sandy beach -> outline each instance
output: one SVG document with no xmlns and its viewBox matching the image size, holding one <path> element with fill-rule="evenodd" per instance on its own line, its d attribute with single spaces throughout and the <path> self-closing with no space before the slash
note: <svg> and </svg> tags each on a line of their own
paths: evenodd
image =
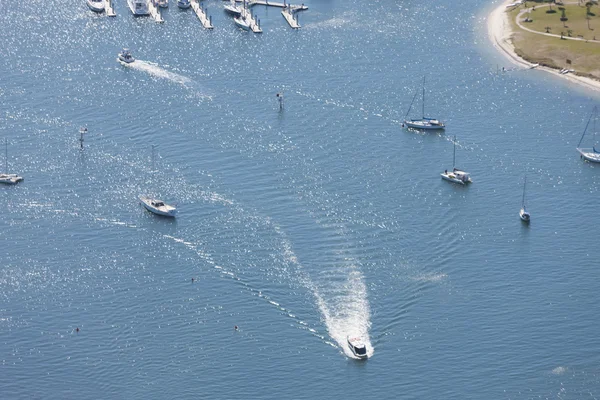
<svg viewBox="0 0 600 400">
<path fill-rule="evenodd" d="M 491 13 L 488 18 L 488 33 L 491 40 L 495 47 L 499 49 L 513 64 L 525 68 L 532 68 L 533 64 L 523 59 L 517 55 L 511 39 L 512 33 L 511 25 L 509 20 L 509 16 L 506 12 L 506 5 L 515 2 L 510 0 L 503 0 Z M 600 82 L 589 78 L 578 76 L 572 73 L 566 74 L 560 74 L 558 70 L 537 65 L 536 69 L 550 73 L 558 77 L 577 84 L 589 89 L 600 92 Z"/>
</svg>

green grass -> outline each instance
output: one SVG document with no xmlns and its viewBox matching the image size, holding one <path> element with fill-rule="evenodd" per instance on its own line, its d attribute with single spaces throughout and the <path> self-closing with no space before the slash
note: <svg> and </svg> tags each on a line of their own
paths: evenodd
<svg viewBox="0 0 600 400">
<path fill-rule="evenodd" d="M 570 40 L 562 40 L 558 38 L 541 35 L 522 30 L 515 22 L 515 18 L 521 9 L 517 9 L 509 12 L 511 24 L 514 33 L 512 38 L 517 54 L 528 61 L 559 69 L 567 67 L 574 69 L 579 74 L 600 80 L 600 43 Z M 600 40 L 600 8 L 595 4 L 591 10 L 595 15 L 590 17 L 590 26 L 593 30 L 588 29 L 586 17 L 587 9 L 576 5 L 564 5 L 568 20 L 564 22 L 560 20 L 562 13 L 556 6 L 552 6 L 558 12 L 550 14 L 546 13 L 549 7 L 540 7 L 536 3 L 536 10 L 530 13 L 530 17 L 534 22 L 521 23 L 530 29 L 541 32 L 546 32 L 546 27 L 550 27 L 550 33 L 567 36 L 570 29 L 572 38 L 580 35 L 589 40 L 596 35 L 596 39 Z M 567 58 L 573 62 L 569 66 L 566 62 Z M 527 13 L 521 16 L 521 21 L 527 17 Z M 530 1 L 528 6 L 533 5 Z"/>
</svg>

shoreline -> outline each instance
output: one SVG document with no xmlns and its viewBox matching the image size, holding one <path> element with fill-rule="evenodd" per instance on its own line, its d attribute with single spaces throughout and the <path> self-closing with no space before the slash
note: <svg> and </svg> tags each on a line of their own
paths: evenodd
<svg viewBox="0 0 600 400">
<path fill-rule="evenodd" d="M 596 92 L 600 92 L 600 81 L 585 77 L 574 75 L 576 74 L 560 74 L 557 69 L 541 66 L 534 67 L 534 64 L 527 61 L 516 54 L 514 46 L 511 41 L 512 31 L 509 17 L 506 12 L 506 5 L 514 2 L 510 0 L 502 0 L 499 6 L 493 9 L 487 19 L 488 35 L 494 46 L 503 54 L 515 65 L 529 69 L 535 68 L 562 78 Z"/>
</svg>

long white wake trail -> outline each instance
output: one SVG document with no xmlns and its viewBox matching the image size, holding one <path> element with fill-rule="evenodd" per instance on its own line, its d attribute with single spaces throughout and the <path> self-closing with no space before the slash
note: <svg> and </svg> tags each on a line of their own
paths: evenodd
<svg viewBox="0 0 600 400">
<path fill-rule="evenodd" d="M 348 357 L 356 358 L 350 349 L 347 340 L 348 336 L 361 337 L 367 348 L 367 353 L 370 358 L 373 354 L 374 350 L 369 337 L 370 321 L 370 308 L 367 296 L 367 288 L 362 274 L 355 265 L 351 265 L 337 271 L 330 272 L 329 285 L 325 288 L 314 287 L 313 292 L 317 300 L 317 304 L 323 316 L 329 334 L 338 344 Z"/>
<path fill-rule="evenodd" d="M 168 80 L 180 84 L 184 86 L 189 86 L 193 81 L 189 78 L 185 76 L 172 72 L 166 70 L 158 65 L 158 64 L 138 59 L 133 62 L 128 64 L 122 63 L 124 65 L 133 69 L 145 72 L 155 77 Z"/>
</svg>

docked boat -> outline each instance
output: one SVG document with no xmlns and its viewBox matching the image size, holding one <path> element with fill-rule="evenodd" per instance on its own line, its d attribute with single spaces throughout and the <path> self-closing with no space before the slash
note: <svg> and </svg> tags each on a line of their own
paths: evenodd
<svg viewBox="0 0 600 400">
<path fill-rule="evenodd" d="M 600 163 L 600 151 L 596 150 L 595 143 L 592 148 L 584 148 L 580 147 L 584 139 L 589 127 L 591 122 L 593 121 L 592 125 L 593 125 L 592 129 L 594 133 L 594 141 L 596 137 L 596 125 L 598 117 L 598 110 L 597 106 L 595 106 L 589 118 L 585 128 L 582 136 L 578 144 L 576 149 L 580 154 L 581 158 L 586 160 L 592 162 Z"/>
<path fill-rule="evenodd" d="M 190 8 L 191 4 L 190 0 L 177 0 L 177 6 L 181 9 L 186 9 Z"/>
<path fill-rule="evenodd" d="M 445 170 L 441 175 L 442 179 L 455 183 L 464 185 L 468 183 L 472 183 L 472 181 L 469 173 L 465 171 L 459 169 L 455 167 L 456 142 L 456 137 L 454 137 L 453 144 L 454 144 L 453 161 L 453 168 L 451 171 Z"/>
<path fill-rule="evenodd" d="M 118 55 L 118 60 L 122 62 L 127 64 L 132 63 L 135 61 L 135 58 L 133 57 L 128 49 L 124 48 Z"/>
<path fill-rule="evenodd" d="M 169 2 L 168 4 L 168 0 L 158 0 L 158 6 L 161 8 L 168 8 Z"/>
<path fill-rule="evenodd" d="M 357 357 L 361 359 L 365 359 L 368 357 L 367 352 L 366 346 L 360 337 L 356 336 L 348 336 L 347 339 L 348 345 L 353 354 Z"/>
<path fill-rule="evenodd" d="M 408 111 L 405 116 L 405 119 L 403 125 L 411 128 L 423 130 L 439 130 L 445 128 L 445 124 L 441 121 L 435 118 L 425 117 L 425 77 L 423 78 L 422 99 L 422 119 L 406 119 L 418 94 L 418 90 L 415 94 L 412 101 Z"/>
<path fill-rule="evenodd" d="M 105 8 L 104 0 L 86 0 L 86 3 L 90 10 L 94 11 L 95 12 L 100 13 L 104 12 Z"/>
<path fill-rule="evenodd" d="M 148 0 L 127 0 L 128 4 L 129 7 L 132 13 L 137 16 L 149 15 L 150 13 L 149 5 L 148 4 Z"/>
<path fill-rule="evenodd" d="M 153 213 L 161 216 L 170 217 L 175 217 L 176 213 L 176 207 L 169 205 L 165 203 L 161 200 L 143 196 L 140 196 L 139 199 L 143 206 L 149 211 Z"/>
<path fill-rule="evenodd" d="M 6 171 L 8 171 L 8 153 L 7 151 L 8 147 L 7 143 L 7 139 L 5 137 L 5 173 L 0 173 L 0 183 L 5 184 L 15 184 L 21 181 L 24 181 L 22 177 L 15 174 L 10 174 Z"/>
<path fill-rule="evenodd" d="M 235 0 L 230 0 L 229 4 L 224 5 L 224 10 L 228 13 L 238 17 L 241 16 L 242 12 L 242 8 L 241 7 L 237 5 Z"/>
<path fill-rule="evenodd" d="M 526 180 L 525 176 L 523 191 L 522 206 L 519 212 L 519 216 L 522 221 L 526 222 L 530 222 L 531 217 L 530 213 L 526 210 L 525 201 Z"/>
<path fill-rule="evenodd" d="M 240 28 L 244 30 L 249 31 L 251 30 L 250 25 L 248 20 L 242 17 L 234 17 L 234 23 Z"/>
</svg>

